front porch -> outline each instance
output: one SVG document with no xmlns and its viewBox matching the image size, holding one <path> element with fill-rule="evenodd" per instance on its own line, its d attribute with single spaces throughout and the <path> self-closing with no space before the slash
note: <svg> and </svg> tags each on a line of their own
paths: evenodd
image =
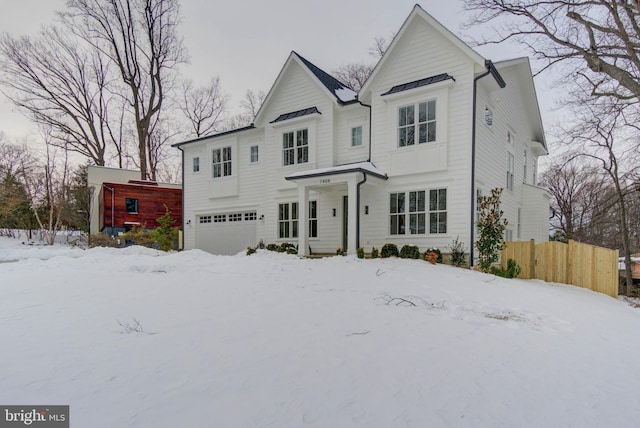
<svg viewBox="0 0 640 428">
<path fill-rule="evenodd" d="M 312 250 L 309 243 L 309 234 L 307 229 L 309 224 L 309 191 L 341 193 L 343 197 L 343 238 L 342 248 L 346 247 L 347 254 L 356 254 L 357 249 L 360 245 L 360 191 L 362 185 L 379 183 L 387 180 L 387 176 L 380 171 L 370 162 L 360 162 L 360 163 L 344 165 L 328 168 L 319 169 L 297 172 L 285 178 L 296 183 L 298 192 L 298 254 L 304 256 L 310 256 Z"/>
</svg>

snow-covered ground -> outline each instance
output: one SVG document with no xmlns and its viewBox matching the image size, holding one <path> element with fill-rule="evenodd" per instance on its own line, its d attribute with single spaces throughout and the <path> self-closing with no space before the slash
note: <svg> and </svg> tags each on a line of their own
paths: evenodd
<svg viewBox="0 0 640 428">
<path fill-rule="evenodd" d="M 167 254 L 138 247 L 123 249 L 79 249 L 22 245 L 19 240 L 0 239 L 0 404 L 70 404 L 71 427 L 636 427 L 640 418 L 640 311 L 621 301 L 577 287 L 533 281 L 510 280 L 421 261 L 393 259 L 361 260 L 349 256 L 312 260 L 263 251 L 251 256 L 213 256 L 198 250 Z M 144 331 L 135 332 L 137 321 Z"/>
</svg>

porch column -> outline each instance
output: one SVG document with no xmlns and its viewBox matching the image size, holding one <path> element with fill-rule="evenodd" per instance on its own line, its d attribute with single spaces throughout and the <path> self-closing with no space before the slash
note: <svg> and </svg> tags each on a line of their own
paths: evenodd
<svg viewBox="0 0 640 428">
<path fill-rule="evenodd" d="M 348 222 L 347 251 L 349 255 L 357 253 L 356 242 L 357 207 L 357 181 L 355 176 L 348 179 Z"/>
<path fill-rule="evenodd" d="M 309 256 L 308 231 L 307 233 L 308 221 L 309 191 L 309 189 L 303 184 L 298 184 L 298 255 L 305 256 Z"/>
</svg>

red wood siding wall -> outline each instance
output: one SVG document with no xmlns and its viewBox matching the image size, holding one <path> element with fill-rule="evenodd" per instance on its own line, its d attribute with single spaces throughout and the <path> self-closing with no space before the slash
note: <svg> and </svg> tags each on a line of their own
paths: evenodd
<svg viewBox="0 0 640 428">
<path fill-rule="evenodd" d="M 108 189 L 113 189 L 115 210 L 114 209 L 113 227 L 122 228 L 131 225 L 126 223 L 137 223 L 146 228 L 154 228 L 158 226 L 156 219 L 165 214 L 165 205 L 169 209 L 171 217 L 176 220 L 174 227 L 182 227 L 182 189 L 165 188 L 154 185 L 145 185 L 110 183 L 103 183 L 103 205 L 102 226 L 107 227 L 112 227 L 112 192 Z M 138 199 L 138 214 L 126 213 L 126 198 Z"/>
</svg>

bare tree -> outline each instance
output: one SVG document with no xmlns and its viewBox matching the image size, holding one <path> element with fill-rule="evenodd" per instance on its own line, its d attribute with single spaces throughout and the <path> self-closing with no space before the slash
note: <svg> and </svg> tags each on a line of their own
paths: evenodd
<svg viewBox="0 0 640 428">
<path fill-rule="evenodd" d="M 345 84 L 355 91 L 359 91 L 373 71 L 378 60 L 380 60 L 386 51 L 390 43 L 391 42 L 383 37 L 376 37 L 374 40 L 374 44 L 369 50 L 369 54 L 377 61 L 372 63 L 361 62 L 347 63 L 342 65 L 333 71 L 332 74 L 341 82 Z M 392 34 L 391 39 L 396 35 Z"/>
<path fill-rule="evenodd" d="M 139 167 L 142 179 L 146 179 L 153 175 L 152 166 L 149 157 L 149 134 L 174 82 L 175 66 L 185 60 L 186 56 L 182 41 L 178 36 L 177 29 L 180 20 L 178 0 L 68 0 L 68 11 L 60 15 L 73 32 L 87 42 L 114 64 L 119 73 L 123 87 L 121 94 L 127 100 L 134 119 L 137 141 Z"/>
<path fill-rule="evenodd" d="M 20 174 L 30 201 L 32 211 L 45 241 L 49 245 L 53 245 L 57 234 L 63 225 L 63 213 L 66 207 L 68 196 L 69 167 L 68 150 L 64 150 L 51 144 L 50 129 L 43 127 L 42 131 L 45 142 L 45 149 L 44 160 L 34 168 L 25 162 L 21 165 Z"/>
<path fill-rule="evenodd" d="M 355 91 L 359 91 L 366 81 L 373 70 L 375 64 L 357 63 L 347 63 L 333 71 L 333 75 L 340 81 Z"/>
<path fill-rule="evenodd" d="M 616 205 L 615 216 L 618 221 L 616 226 L 619 231 L 626 268 L 626 282 L 628 295 L 632 290 L 631 261 L 631 247 L 628 212 L 628 194 L 636 188 L 633 178 L 638 175 L 638 153 L 640 130 L 636 124 L 633 106 L 620 101 L 609 102 L 599 101 L 589 103 L 584 103 L 579 111 L 578 125 L 568 131 L 568 136 L 573 144 L 581 146 L 583 151 L 580 155 L 594 160 L 599 163 L 602 169 L 609 177 L 612 183 L 613 190 L 612 199 Z"/>
<path fill-rule="evenodd" d="M 266 97 L 266 93 L 263 91 L 259 91 L 247 90 L 243 99 L 240 103 L 241 112 L 235 115 L 226 121 L 226 125 L 223 130 L 237 129 L 252 124 L 255 118 Z"/>
<path fill-rule="evenodd" d="M 211 79 L 207 86 L 199 87 L 194 87 L 192 81 L 188 80 L 183 83 L 183 97 L 180 104 L 180 109 L 191 125 L 191 129 L 190 136 L 197 138 L 213 134 L 222 130 L 222 123 L 223 115 L 226 110 L 226 105 L 228 97 L 223 93 L 220 84 L 219 78 L 217 77 Z"/>
<path fill-rule="evenodd" d="M 476 13 L 470 24 L 495 23 L 498 29 L 494 36 L 477 41 L 481 44 L 498 43 L 508 40 L 514 40 L 526 46 L 543 64 L 542 70 L 560 63 L 567 63 L 566 71 L 574 80 L 576 75 L 593 96 L 603 96 L 626 100 L 640 101 L 640 48 L 640 12 L 637 1 L 625 0 L 469 0 L 465 2 L 465 9 Z"/>
<path fill-rule="evenodd" d="M 22 37 L 18 38 L 5 34 L 0 39 L 0 59 L 1 63 L 0 84 L 4 90 L 4 94 L 32 120 L 51 129 L 50 144 L 81 154 L 97 165 L 105 165 L 108 146 L 120 144 L 117 136 L 109 128 L 110 113 L 113 109 L 114 97 L 107 88 L 109 84 L 109 67 L 102 56 L 93 54 L 78 40 L 72 37 L 62 29 L 53 27 L 42 30 L 37 38 Z"/>
<path fill-rule="evenodd" d="M 605 191 L 610 183 L 603 174 L 599 166 L 583 161 L 575 155 L 571 155 L 568 160 L 559 160 L 550 165 L 542 175 L 540 184 L 548 190 L 552 196 L 552 206 L 554 213 L 552 220 L 553 227 L 559 232 L 562 238 L 599 245 L 603 243 L 594 241 L 590 232 L 595 225 L 595 220 L 603 202 L 606 198 Z"/>
</svg>

